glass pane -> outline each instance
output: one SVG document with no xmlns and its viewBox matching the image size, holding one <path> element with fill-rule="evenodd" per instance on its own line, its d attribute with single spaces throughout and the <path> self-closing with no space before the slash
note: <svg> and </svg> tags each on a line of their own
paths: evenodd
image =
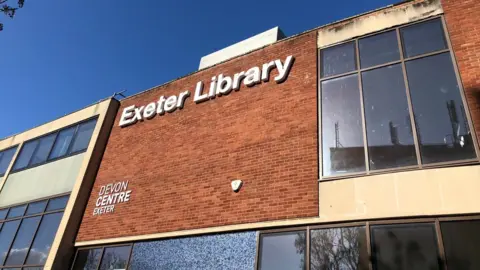
<svg viewBox="0 0 480 270">
<path fill-rule="evenodd" d="M 43 201 L 42 201 L 31 203 L 29 204 L 26 215 L 36 214 L 39 213 L 44 212 L 47 202 L 47 200 Z"/>
<path fill-rule="evenodd" d="M 366 68 L 398 60 L 400 60 L 400 56 L 397 37 L 396 30 L 388 32 L 365 38 L 359 40 L 360 64 L 362 68 Z"/>
<path fill-rule="evenodd" d="M 40 139 L 39 140 L 39 145 L 36 150 L 30 163 L 30 165 L 33 165 L 42 163 L 46 161 L 55 139 L 56 134 L 52 134 L 47 136 Z"/>
<path fill-rule="evenodd" d="M 321 88 L 322 110 L 322 133 L 323 163 L 323 175 L 327 176 L 352 172 L 359 172 L 365 170 L 365 160 L 361 114 L 359 84 L 357 74 L 330 80 L 322 82 Z"/>
<path fill-rule="evenodd" d="M 52 199 L 49 200 L 48 206 L 46 211 L 50 211 L 63 209 L 65 208 L 69 198 L 68 194 L 67 196 L 60 197 Z"/>
<path fill-rule="evenodd" d="M 96 124 L 96 120 L 92 120 L 82 124 L 81 123 L 79 127 L 72 147 L 70 151 L 72 153 L 85 150 L 88 146 L 92 134 Z"/>
<path fill-rule="evenodd" d="M 11 244 L 13 240 L 18 227 L 20 223 L 20 220 L 14 220 L 16 221 L 5 222 L 1 229 L 0 234 L 0 265 L 3 265 L 4 261 L 6 257 Z"/>
<path fill-rule="evenodd" d="M 10 208 L 10 210 L 8 214 L 7 218 L 11 218 L 23 216 L 25 212 L 27 205 L 23 205 L 19 206 Z"/>
<path fill-rule="evenodd" d="M 38 140 L 34 140 L 26 143 L 23 146 L 20 153 L 16 159 L 15 163 L 13 168 L 16 170 L 21 169 L 27 167 L 35 149 L 38 143 Z"/>
<path fill-rule="evenodd" d="M 31 265 L 43 265 L 46 261 L 53 241 L 63 214 L 62 212 L 57 213 L 46 215 L 43 218 L 34 241 L 31 248 L 27 259 L 26 264 Z"/>
<path fill-rule="evenodd" d="M 479 219 L 474 221 L 468 221 L 446 222 L 441 223 L 441 228 L 448 269 L 452 269 L 473 270 L 480 269 L 480 258 L 478 255 L 478 250 L 480 250 L 480 223 Z"/>
<path fill-rule="evenodd" d="M 101 254 L 102 249 L 98 248 L 100 249 L 80 250 L 78 251 L 73 268 L 71 269 L 74 270 L 96 270 L 98 266 L 100 260 Z"/>
<path fill-rule="evenodd" d="M 1 220 L 5 219 L 8 212 L 8 208 L 6 209 L 0 210 L 0 220 Z"/>
<path fill-rule="evenodd" d="M 451 58 L 449 53 L 427 57 L 407 62 L 406 65 L 418 136 L 420 144 L 421 154 L 423 163 L 431 163 L 474 158 L 476 157 L 471 133 L 469 128 L 465 110 L 461 97 Z"/>
<path fill-rule="evenodd" d="M 281 233 L 262 236 L 260 246 L 261 246 L 260 255 L 261 256 L 259 270 L 284 270 L 299 269 L 297 270 L 305 269 L 306 232 L 300 230 L 299 232 Z"/>
<path fill-rule="evenodd" d="M 374 170 L 399 167 L 417 164 L 416 153 L 414 143 L 406 94 L 404 78 L 401 65 L 398 64 L 361 73 L 362 77 L 364 101 L 370 168 Z"/>
<path fill-rule="evenodd" d="M 398 225 L 372 226 L 372 253 L 374 269 L 379 270 L 389 270 L 393 269 L 400 270 L 440 270 L 438 250 L 434 224 L 410 224 L 406 225 Z"/>
<path fill-rule="evenodd" d="M 21 268 L 3 268 L 3 270 L 21 270 Z M 24 267 L 24 269 L 25 269 L 25 268 Z"/>
<path fill-rule="evenodd" d="M 326 77 L 346 73 L 357 69 L 356 63 L 355 42 L 352 42 L 340 45 L 339 45 L 321 50 L 321 71 L 322 77 Z"/>
<path fill-rule="evenodd" d="M 310 247 L 310 252 L 311 256 L 310 261 L 310 270 L 316 270 L 334 269 L 343 270 L 369 270 L 369 262 L 368 247 L 366 239 L 365 227 L 351 227 L 349 228 L 341 228 L 314 230 L 311 231 Z"/>
<path fill-rule="evenodd" d="M 123 246 L 121 247 L 115 247 L 105 248 L 104 254 L 102 258 L 100 269 L 101 270 L 118 270 L 125 269 L 127 268 L 127 264 L 128 258 L 130 254 L 130 250 L 131 246 Z"/>
<path fill-rule="evenodd" d="M 5 265 L 22 265 L 27 255 L 28 249 L 32 241 L 39 222 L 41 218 L 40 216 L 23 219 L 8 256 Z"/>
<path fill-rule="evenodd" d="M 43 270 L 43 267 L 24 267 L 23 270 Z"/>
<path fill-rule="evenodd" d="M 0 154 L 0 175 L 4 175 L 9 166 L 14 154 L 15 154 L 17 148 L 15 147 L 4 151 L 1 153 Z"/>
<path fill-rule="evenodd" d="M 63 156 L 67 153 L 70 143 L 72 140 L 75 130 L 76 126 L 60 131 L 58 135 L 51 153 L 49 159 L 52 159 L 57 158 Z"/>
<path fill-rule="evenodd" d="M 409 26 L 400 29 L 403 45 L 404 54 L 406 58 L 441 50 L 448 48 L 444 34 L 442 23 L 440 19 L 435 19 L 427 22 L 416 24 Z"/>
</svg>

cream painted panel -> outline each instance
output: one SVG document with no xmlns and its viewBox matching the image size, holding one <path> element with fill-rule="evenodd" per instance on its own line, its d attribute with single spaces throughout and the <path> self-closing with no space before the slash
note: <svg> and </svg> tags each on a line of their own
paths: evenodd
<svg viewBox="0 0 480 270">
<path fill-rule="evenodd" d="M 343 220 L 414 216 L 471 213 L 480 213 L 480 165 L 467 166 L 394 173 L 373 176 L 361 177 L 319 183 L 319 196 L 320 220 L 326 222 Z"/>
<path fill-rule="evenodd" d="M 425 0 L 423 1 L 414 1 L 381 10 L 355 18 L 347 19 L 329 26 L 323 27 L 318 31 L 318 37 L 317 44 L 319 48 L 327 46 L 357 37 L 407 23 L 416 21 L 444 13 L 440 1 L 441 0 Z"/>
<path fill-rule="evenodd" d="M 70 157 L 66 158 L 40 166 L 15 173 L 10 174 L 0 194 L 0 207 L 16 204 L 71 191 L 79 172 L 85 154 L 83 153 Z"/>
</svg>

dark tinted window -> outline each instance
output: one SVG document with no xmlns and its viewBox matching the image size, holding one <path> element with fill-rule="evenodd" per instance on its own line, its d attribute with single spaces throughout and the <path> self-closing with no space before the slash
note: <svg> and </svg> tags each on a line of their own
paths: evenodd
<svg viewBox="0 0 480 270">
<path fill-rule="evenodd" d="M 403 45 L 404 54 L 406 58 L 428 53 L 433 52 L 440 50 L 447 49 L 447 45 L 446 40 L 444 35 L 442 23 L 440 19 L 435 19 L 422 23 L 416 24 L 402 28 L 401 33 Z"/>
<path fill-rule="evenodd" d="M 0 176 L 5 174 L 5 173 L 8 168 L 13 157 L 15 153 L 17 148 L 15 147 L 6 150 L 2 152 L 0 152 Z"/>
<path fill-rule="evenodd" d="M 448 269 L 475 270 L 480 268 L 480 258 L 477 253 L 480 249 L 480 220 L 476 220 L 474 221 L 467 221 L 445 222 L 441 223 L 441 228 Z"/>
<path fill-rule="evenodd" d="M 71 142 L 76 128 L 76 126 L 60 131 L 56 140 L 53 148 L 49 158 L 52 159 L 60 157 L 66 155 Z"/>
<path fill-rule="evenodd" d="M 294 232 L 262 235 L 260 246 L 260 261 L 259 270 L 289 270 L 296 269 L 300 270 L 305 269 L 305 264 L 306 234 L 303 230 L 298 232 Z"/>
<path fill-rule="evenodd" d="M 38 213 L 44 212 L 47 202 L 47 200 L 43 200 L 45 201 L 41 201 L 32 203 L 31 202 L 28 206 L 27 210 L 26 215 L 30 215 Z"/>
<path fill-rule="evenodd" d="M 27 255 L 28 249 L 33 239 L 36 230 L 38 225 L 41 218 L 39 215 L 35 217 L 23 219 L 7 258 L 5 265 L 22 265 Z"/>
<path fill-rule="evenodd" d="M 13 240 L 18 227 L 20 223 L 20 220 L 13 220 L 15 221 L 4 222 L 1 230 L 0 233 L 0 265 L 3 265 L 4 262 L 8 253 L 10 246 Z"/>
<path fill-rule="evenodd" d="M 36 150 L 33 155 L 30 165 L 34 165 L 45 162 L 47 159 L 50 151 L 54 143 L 56 134 L 52 134 L 47 136 L 40 139 Z"/>
<path fill-rule="evenodd" d="M 438 250 L 434 224 L 410 224 L 408 225 L 392 225 L 372 226 L 372 231 L 371 235 L 372 239 L 372 253 L 374 269 L 379 270 L 389 270 L 393 269 L 398 270 L 440 270 Z"/>
<path fill-rule="evenodd" d="M 365 171 L 365 160 L 362 125 L 359 85 L 358 75 L 349 75 L 349 76 L 323 81 L 321 85 L 321 100 L 322 122 L 323 174 L 326 176 L 351 172 Z"/>
<path fill-rule="evenodd" d="M 90 141 L 90 139 L 96 124 L 96 120 L 92 120 L 85 123 L 80 124 L 72 147 L 70 151 L 73 153 L 76 152 L 84 150 L 87 148 Z"/>
<path fill-rule="evenodd" d="M 8 211 L 8 209 L 2 209 L 4 210 L 0 210 L 0 220 L 2 220 L 6 218 Z"/>
<path fill-rule="evenodd" d="M 449 53 L 437 55 L 406 62 L 407 72 L 417 129 L 423 163 L 430 163 L 475 158 L 475 153 L 471 133 L 469 129 L 466 115 L 455 74 L 451 58 Z"/>
<path fill-rule="evenodd" d="M 412 165 L 416 165 L 417 161 L 415 149 L 408 105 L 406 95 L 405 84 L 401 65 L 399 64 L 363 72 L 362 77 L 367 136 L 369 155 L 370 169 L 373 170 L 391 168 Z"/>
<path fill-rule="evenodd" d="M 7 218 L 11 218 L 23 216 L 25 212 L 27 205 L 21 205 L 16 207 L 10 208 L 10 210 L 8 214 Z"/>
<path fill-rule="evenodd" d="M 69 196 L 64 196 L 60 197 L 52 199 L 49 200 L 48 206 L 46 211 L 52 211 L 56 210 L 63 209 L 65 208 L 69 198 Z"/>
<path fill-rule="evenodd" d="M 337 269 L 360 270 L 369 270 L 369 262 L 368 247 L 366 239 L 365 227 L 350 227 L 348 228 L 338 228 L 315 230 L 311 230 L 310 247 L 310 269 L 313 270 Z"/>
<path fill-rule="evenodd" d="M 348 72 L 356 70 L 355 42 L 348 43 L 332 47 L 321 50 L 321 71 L 322 77 L 325 77 L 342 74 Z"/>
<path fill-rule="evenodd" d="M 42 220 L 36 236 L 29 253 L 26 263 L 28 265 L 40 265 L 44 264 L 48 256 L 49 252 L 60 222 L 63 215 L 63 211 L 59 213 L 50 214 L 44 216 Z"/>
<path fill-rule="evenodd" d="M 359 47 L 361 68 L 366 68 L 398 60 L 400 59 L 400 55 L 399 50 L 396 31 L 388 32 L 365 38 L 359 40 Z"/>
<path fill-rule="evenodd" d="M 120 247 L 113 247 L 105 248 L 103 256 L 101 261 L 100 270 L 113 270 L 126 269 L 127 267 L 128 258 L 130 254 L 130 252 L 131 246 L 122 246 Z"/>
<path fill-rule="evenodd" d="M 100 261 L 101 253 L 102 249 L 90 249 L 88 250 L 79 250 L 75 259 L 75 263 L 72 269 L 73 270 L 96 270 L 98 266 Z"/>
<path fill-rule="evenodd" d="M 38 143 L 37 139 L 36 141 L 31 141 L 24 144 L 19 155 L 16 159 L 14 166 L 14 169 L 21 169 L 27 167 Z"/>
</svg>

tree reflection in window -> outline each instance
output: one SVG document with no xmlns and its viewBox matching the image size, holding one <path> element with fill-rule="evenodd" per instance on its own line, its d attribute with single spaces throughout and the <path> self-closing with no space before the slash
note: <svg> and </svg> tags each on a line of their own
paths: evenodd
<svg viewBox="0 0 480 270">
<path fill-rule="evenodd" d="M 311 231 L 310 248 L 310 270 L 364 270 L 368 269 L 368 249 L 366 239 L 365 227 L 350 227 L 348 228 L 340 228 L 313 230 Z"/>
</svg>

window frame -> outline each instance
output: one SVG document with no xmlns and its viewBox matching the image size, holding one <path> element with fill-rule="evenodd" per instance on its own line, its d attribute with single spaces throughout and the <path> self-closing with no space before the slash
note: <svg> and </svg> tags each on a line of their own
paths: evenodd
<svg viewBox="0 0 480 270">
<path fill-rule="evenodd" d="M 0 223 L 2 226 L 7 222 L 18 220 L 20 220 L 18 227 L 17 227 L 13 236 L 12 241 L 9 245 L 4 261 L 0 261 L 0 270 L 4 269 L 13 268 L 17 268 L 40 267 L 42 268 L 46 265 L 30 264 L 25 264 L 27 260 L 34 242 L 36 238 L 40 227 L 43 220 L 46 215 L 64 212 L 65 208 L 50 211 L 46 211 L 49 201 L 53 199 L 70 195 L 70 192 L 67 193 L 59 194 L 47 197 L 26 202 L 12 205 L 5 207 L 0 208 L 0 210 L 8 209 L 6 215 L 5 219 L 0 219 Z M 24 219 L 40 216 L 40 219 L 36 227 L 32 238 L 29 244 L 27 252 L 24 259 L 24 264 L 20 265 L 1 265 L 6 262 Z M 33 214 L 27 215 L 27 212 L 29 205 L 41 201 L 48 201 L 43 211 Z M 26 205 L 24 215 L 12 218 L 7 218 L 8 214 L 12 208 L 22 205 Z"/>
<path fill-rule="evenodd" d="M 86 250 L 99 249 L 100 247 L 101 251 L 101 253 L 98 264 L 96 270 L 99 270 L 101 266 L 103 257 L 104 257 L 105 251 L 106 248 L 119 247 L 128 246 L 131 248 L 130 249 L 126 264 L 126 269 L 129 269 L 134 247 L 134 242 L 130 242 L 132 243 L 125 243 L 106 245 L 100 246 L 96 246 L 80 247 L 76 249 L 73 259 L 69 268 L 71 270 L 73 270 L 79 251 Z"/>
<path fill-rule="evenodd" d="M 12 149 L 17 148 L 15 151 L 14 155 L 13 155 L 5 172 L 4 173 L 0 173 L 0 177 L 6 176 L 9 171 L 9 167 L 10 169 L 11 165 L 13 170 L 12 161 L 13 163 L 16 159 L 17 154 L 19 149 L 19 145 L 17 144 L 1 150 L 0 153 L 0 161 L 1 161 L 4 155 L 4 151 L 5 152 Z"/>
<path fill-rule="evenodd" d="M 259 270 L 261 257 L 260 247 L 261 249 L 260 240 L 264 234 L 268 235 L 282 233 L 301 231 L 306 231 L 306 248 L 305 253 L 306 270 L 310 270 L 310 251 L 311 231 L 321 229 L 333 229 L 363 226 L 365 228 L 366 238 L 366 244 L 368 248 L 367 253 L 370 258 L 368 264 L 369 270 L 373 270 L 374 269 L 373 265 L 372 254 L 373 249 L 372 244 L 371 227 L 379 225 L 404 225 L 428 223 L 434 226 L 438 256 L 441 258 L 440 266 L 447 270 L 447 261 L 441 228 L 441 222 L 468 221 L 480 221 L 480 214 L 474 214 L 472 215 L 461 215 L 425 217 L 399 218 L 345 222 L 330 223 L 324 224 L 317 224 L 313 223 L 308 225 L 303 225 L 260 230 L 257 233 L 257 256 L 255 260 L 255 270 Z"/>
<path fill-rule="evenodd" d="M 463 165 L 476 164 L 480 163 L 480 151 L 469 106 L 466 99 L 463 83 L 461 79 L 444 16 L 440 15 L 409 23 L 395 26 L 390 28 L 360 36 L 340 42 L 323 47 L 317 49 L 317 90 L 318 138 L 318 181 L 329 181 L 333 180 L 382 174 L 392 172 L 398 172 L 437 168 L 442 168 Z M 407 78 L 406 63 L 410 61 L 447 53 L 450 55 L 462 102 L 470 131 L 475 152 L 476 158 L 423 164 L 422 162 L 419 141 L 408 80 Z M 365 112 L 362 80 L 361 76 L 363 72 L 389 66 L 399 64 L 402 68 L 410 119 L 417 161 L 416 165 L 397 167 L 375 170 L 370 170 Z M 323 144 L 322 121 L 322 82 L 333 79 L 349 76 L 357 74 L 359 83 L 361 115 L 362 119 L 362 129 L 364 153 L 365 171 L 344 173 L 324 176 L 323 171 Z M 414 25 L 435 20 L 439 20 L 442 27 L 447 48 L 445 49 L 414 56 L 409 58 L 405 58 L 403 47 L 403 40 L 401 36 L 400 29 Z M 396 31 L 400 57 L 398 60 L 361 69 L 360 63 L 359 40 L 365 38 L 388 32 Z M 355 42 L 357 70 L 341 74 L 326 77 L 322 77 L 321 50 L 332 47 L 344 44 L 344 43 Z"/>
<path fill-rule="evenodd" d="M 74 152 L 70 152 L 76 138 L 79 126 L 90 121 L 96 120 L 95 127 L 98 123 L 98 114 L 97 116 L 91 117 L 67 126 L 61 128 L 56 130 L 31 139 L 22 143 L 18 153 L 16 156 L 10 173 L 14 173 L 33 168 L 44 165 L 48 163 L 56 161 L 76 155 L 85 152 L 88 148 Z M 75 130 L 73 134 L 66 153 L 65 155 L 53 158 L 50 158 L 53 150 L 58 138 L 59 133 L 74 126 Z M 52 135 L 55 134 L 53 143 L 49 150 L 46 160 L 42 162 L 32 165 L 33 158 L 37 152 L 40 144 L 38 141 L 45 137 Z M 22 153 L 23 147 L 26 143 L 32 142 L 37 141 L 35 148 L 28 162 L 28 165 L 22 168 L 16 169 L 14 168 L 15 164 Z"/>
</svg>

